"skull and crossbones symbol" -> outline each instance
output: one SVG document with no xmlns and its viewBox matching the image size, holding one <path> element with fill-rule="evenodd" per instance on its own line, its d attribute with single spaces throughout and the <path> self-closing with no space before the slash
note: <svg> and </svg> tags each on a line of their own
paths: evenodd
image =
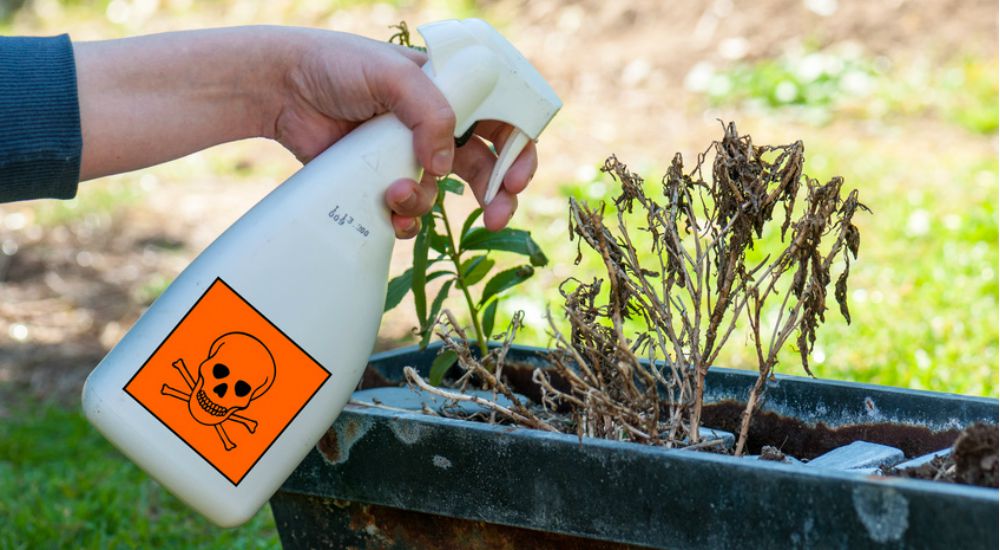
<svg viewBox="0 0 1000 550">
<path fill-rule="evenodd" d="M 213 426 L 227 451 L 236 448 L 236 444 L 230 439 L 223 426 L 224 422 L 231 421 L 241 424 L 252 434 L 257 430 L 257 421 L 238 414 L 272 387 L 276 373 L 276 366 L 272 355 L 265 345 L 254 336 L 241 332 L 230 332 L 219 337 L 212 343 L 207 358 L 199 364 L 196 380 L 181 357 L 171 364 L 179 373 L 188 387 L 187 393 L 163 383 L 161 394 L 187 402 L 189 412 L 194 420 L 204 425 Z"/>
</svg>

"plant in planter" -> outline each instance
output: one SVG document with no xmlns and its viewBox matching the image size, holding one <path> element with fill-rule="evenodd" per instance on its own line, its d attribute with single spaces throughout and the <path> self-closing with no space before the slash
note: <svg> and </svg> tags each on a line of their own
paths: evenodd
<svg viewBox="0 0 1000 550">
<path fill-rule="evenodd" d="M 542 405 L 549 410 L 569 407 L 574 431 L 580 436 L 628 440 L 671 447 L 699 444 L 705 376 L 742 317 L 748 322 L 758 361 L 758 375 L 742 415 L 735 454 L 744 453 L 752 414 L 778 361 L 778 352 L 795 331 L 802 363 L 808 373 L 808 357 L 825 314 L 832 269 L 838 260 L 843 266 L 835 285 L 835 296 L 845 320 L 851 321 L 846 300 L 851 257 L 857 256 L 861 236 L 852 220 L 858 209 L 867 210 L 855 190 L 842 197 L 843 180 L 837 176 L 824 184 L 803 175 L 803 144 L 755 147 L 749 136 L 739 135 L 734 124 L 727 125 L 722 139 L 712 145 L 713 156 L 709 181 L 703 177 L 704 153 L 690 172 L 685 172 L 682 156 L 676 155 L 662 182 L 662 203 L 647 195 L 643 179 L 614 157 L 609 158 L 602 169 L 621 184 L 614 229 L 605 224 L 604 206 L 594 209 L 570 199 L 570 235 L 601 257 L 609 289 L 604 296 L 602 278 L 589 283 L 570 278 L 560 287 L 572 333 L 565 337 L 552 322 L 557 352 L 551 357 L 556 375 L 569 385 L 569 391 L 555 387 L 546 371 L 536 371 L 535 380 L 543 389 Z M 457 328 L 453 321 L 443 332 L 446 357 L 463 357 L 459 364 L 485 382 L 486 389 L 512 393 L 465 349 L 467 339 L 452 337 Z M 780 227 L 773 218 L 779 204 L 784 209 Z"/>
<path fill-rule="evenodd" d="M 438 179 L 438 192 L 432 211 L 422 217 L 420 230 L 414 240 L 412 267 L 389 281 L 384 311 L 394 309 L 408 293 L 412 291 L 420 338 L 419 346 L 424 349 L 430 340 L 445 301 L 452 290 L 461 291 L 475 336 L 475 343 L 483 356 L 488 355 L 487 343 L 493 330 L 498 304 L 504 292 L 530 278 L 534 273 L 534 268 L 545 266 L 548 260 L 528 231 L 512 228 L 491 232 L 482 227 L 473 227 L 483 212 L 477 207 L 466 218 L 459 229 L 446 210 L 445 199 L 448 193 L 463 195 L 465 184 L 450 177 Z M 529 262 L 495 273 L 485 284 L 478 300 L 473 297 L 473 286 L 487 278 L 497 265 L 494 256 L 504 251 L 525 256 Z M 445 353 L 436 363 L 431 375 L 433 382 L 437 385 L 446 370 L 455 363 L 455 354 Z M 389 40 L 402 46 L 424 50 L 411 44 L 408 26 L 405 21 L 391 27 L 397 31 Z M 428 304 L 427 285 L 436 279 L 443 281 L 434 299 Z"/>
<path fill-rule="evenodd" d="M 612 157 L 604 169 L 623 185 L 611 228 L 601 209 L 570 202 L 572 235 L 602 259 L 606 280 L 571 280 L 560 287 L 570 328 L 564 335 L 550 318 L 555 350 L 537 350 L 511 345 L 521 319 L 517 315 L 501 341 L 485 348 L 442 305 L 441 344 L 373 356 L 365 388 L 410 383 L 421 390 L 415 407 L 360 394 L 271 502 L 284 544 L 383 547 L 392 544 L 422 548 L 469 546 L 617 548 L 629 544 L 675 548 L 757 547 L 996 546 L 997 490 L 880 476 L 881 468 L 949 447 L 967 423 L 997 418 L 997 401 L 775 375 L 777 351 L 795 332 L 804 362 L 825 312 L 829 286 L 847 319 L 846 288 L 850 262 L 861 241 L 851 219 L 862 206 L 854 192 L 844 195 L 839 177 L 823 184 L 802 176 L 802 144 L 757 148 L 730 124 L 713 148 L 711 183 L 701 176 L 704 154 L 689 173 L 677 156 L 662 183 L 664 203 L 650 200 L 643 182 Z M 758 372 L 708 368 L 743 318 L 758 356 Z M 699 429 L 702 423 L 739 434 L 736 453 L 761 453 L 760 460 L 689 449 L 719 450 L 726 442 Z M 953 462 L 978 462 L 996 470 L 996 450 L 964 435 L 971 452 L 956 454 Z M 447 387 L 436 384 L 452 363 L 459 365 Z M 429 244 L 426 250 L 438 253 L 444 265 L 463 265 Z M 769 223 L 780 202 L 782 224 Z M 979 430 L 996 434 L 995 424 Z"/>
<path fill-rule="evenodd" d="M 447 213 L 444 200 L 447 193 L 462 194 L 465 184 L 451 178 L 442 178 L 438 183 L 438 195 L 432 210 L 422 218 L 420 231 L 414 240 L 412 267 L 389 282 L 385 307 L 386 311 L 396 307 L 407 293 L 412 291 L 417 318 L 419 322 L 420 347 L 426 347 L 431 337 L 446 298 L 453 289 L 460 291 L 465 301 L 475 336 L 473 342 L 483 355 L 487 355 L 487 341 L 493 330 L 498 304 L 505 292 L 533 276 L 535 267 L 545 266 L 548 260 L 528 231 L 511 228 L 493 232 L 474 225 L 483 212 L 477 207 L 464 221 L 460 230 L 456 231 Z M 485 279 L 497 265 L 493 256 L 505 252 L 519 254 L 527 257 L 530 262 L 497 272 L 488 279 L 483 287 L 478 300 L 473 297 L 473 286 Z M 447 353 L 436 364 L 432 375 L 435 385 L 456 359 L 456 355 Z M 428 307 L 426 285 L 430 282 L 440 278 L 444 281 Z"/>
</svg>

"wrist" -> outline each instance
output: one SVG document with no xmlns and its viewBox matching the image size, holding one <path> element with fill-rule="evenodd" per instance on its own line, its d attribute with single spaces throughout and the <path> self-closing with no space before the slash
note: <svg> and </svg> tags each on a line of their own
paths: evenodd
<svg viewBox="0 0 1000 550">
<path fill-rule="evenodd" d="M 303 41 L 298 29 L 273 26 L 242 27 L 246 40 L 235 41 L 241 45 L 234 52 L 242 74 L 238 85 L 243 99 L 246 103 L 245 110 L 252 137 L 276 139 L 276 127 L 282 113 L 287 108 L 288 96 L 292 93 L 291 74 L 299 64 L 303 53 Z"/>
</svg>

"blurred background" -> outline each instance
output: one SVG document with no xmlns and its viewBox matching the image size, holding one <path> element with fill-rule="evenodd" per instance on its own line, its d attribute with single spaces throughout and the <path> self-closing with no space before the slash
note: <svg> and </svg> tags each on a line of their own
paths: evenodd
<svg viewBox="0 0 1000 550">
<path fill-rule="evenodd" d="M 501 303 L 501 318 L 523 309 L 528 322 L 521 343 L 548 345 L 542 318 L 547 307 L 558 307 L 553 290 L 566 276 L 598 276 L 595 258 L 575 267 L 576 245 L 567 240 L 566 207 L 569 196 L 594 202 L 610 198 L 616 189 L 597 169 L 611 152 L 655 184 L 677 151 L 689 162 L 722 134 L 719 120 L 733 121 L 759 145 L 805 142 L 807 174 L 822 180 L 840 174 L 875 213 L 860 217 L 862 252 L 852 271 L 852 326 L 831 314 L 810 359 L 819 377 L 996 397 L 998 336 L 997 243 L 998 9 L 992 0 L 754 0 L 661 1 L 451 0 L 424 1 L 206 0 L 0 0 L 0 35 L 69 33 L 77 41 L 204 27 L 261 23 L 315 26 L 388 39 L 393 24 L 405 19 L 412 27 L 436 19 L 473 16 L 487 19 L 521 49 L 556 89 L 566 105 L 538 144 L 541 166 L 510 225 L 531 230 L 551 262 Z M 225 145 L 158 167 L 81 184 L 76 200 L 0 204 L 0 547 L 135 546 L 273 547 L 279 543 L 267 508 L 243 528 L 222 532 L 192 514 L 105 443 L 79 414 L 79 391 L 84 377 L 193 257 L 265 194 L 299 167 L 294 158 L 275 143 L 258 140 Z M 414 343 L 412 305 L 406 301 L 387 315 L 378 341 L 381 349 Z M 735 336 L 719 364 L 739 368 L 749 365 L 748 348 Z M 395 250 L 393 274 L 401 273 L 410 262 L 411 244 L 402 241 Z M 792 349 L 779 368 L 784 373 L 801 374 Z M 451 197 L 457 211 L 472 209 L 469 197 Z"/>
</svg>

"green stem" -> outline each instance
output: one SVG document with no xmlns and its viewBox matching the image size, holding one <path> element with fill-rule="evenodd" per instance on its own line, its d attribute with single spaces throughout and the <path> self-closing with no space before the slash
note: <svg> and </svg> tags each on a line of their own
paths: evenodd
<svg viewBox="0 0 1000 550">
<path fill-rule="evenodd" d="M 455 268 L 457 285 L 462 291 L 465 297 L 469 309 L 481 356 L 485 358 L 488 353 L 488 349 L 487 340 L 484 336 L 479 316 L 480 312 L 476 306 L 464 278 L 461 267 L 461 253 L 455 244 L 454 234 L 448 217 L 445 211 L 443 201 L 439 201 L 439 205 L 441 212 L 441 217 L 444 224 L 447 239 L 448 239 L 447 253 Z"/>
</svg>

